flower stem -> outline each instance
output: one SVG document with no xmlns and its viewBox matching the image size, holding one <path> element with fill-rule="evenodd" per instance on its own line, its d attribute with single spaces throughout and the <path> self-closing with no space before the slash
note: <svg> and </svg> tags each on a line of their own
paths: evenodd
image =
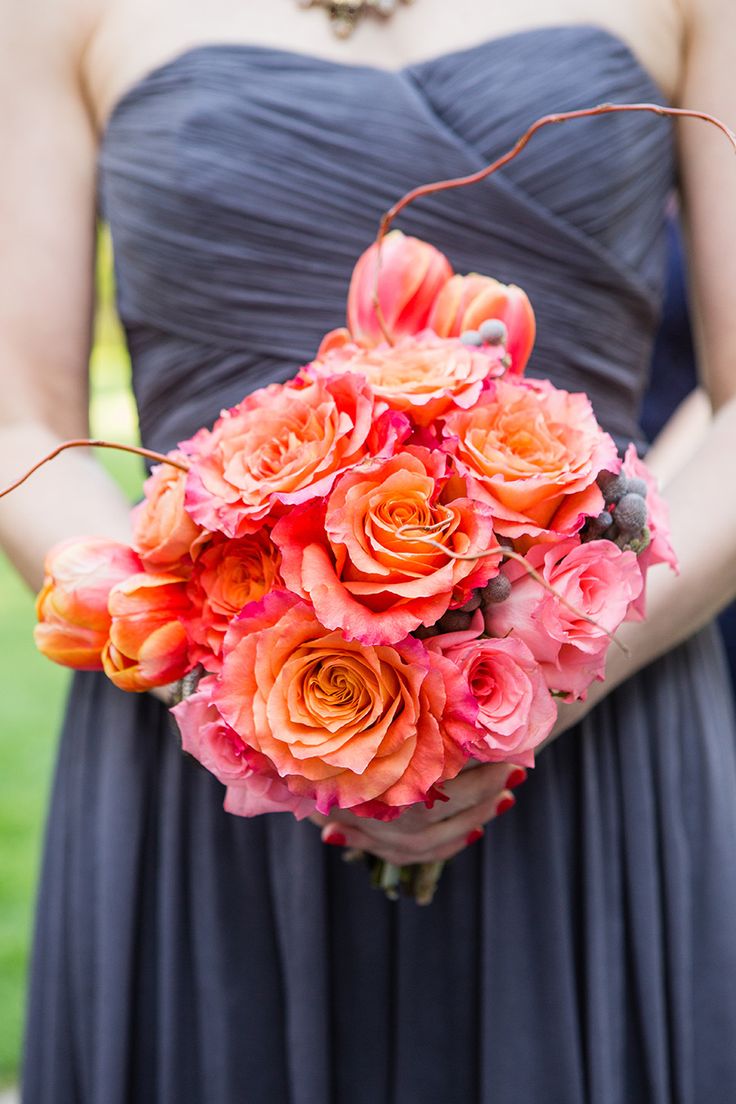
<svg viewBox="0 0 736 1104">
<path fill-rule="evenodd" d="M 168 464 L 185 472 L 189 470 L 189 465 L 180 460 L 175 460 L 170 457 L 155 451 L 136 446 L 98 439 L 74 439 L 63 442 L 36 463 L 17 480 L 0 491 L 0 499 L 19 487 L 39 469 L 65 451 L 72 448 L 90 447 L 105 448 L 127 452 L 162 463 Z"/>
<path fill-rule="evenodd" d="M 546 115 L 536 120 L 508 151 L 487 166 L 469 175 L 439 181 L 418 186 L 407 193 L 382 215 L 376 239 L 377 247 L 377 271 L 380 264 L 382 242 L 397 215 L 406 207 L 420 197 L 473 184 L 482 181 L 513 160 L 524 148 L 536 132 L 546 126 L 582 118 L 621 112 L 650 112 L 661 116 L 694 118 L 702 120 L 715 126 L 724 133 L 736 152 L 736 134 L 723 122 L 709 113 L 690 109 L 670 107 L 649 103 L 618 104 L 604 103 L 593 107 Z"/>
</svg>

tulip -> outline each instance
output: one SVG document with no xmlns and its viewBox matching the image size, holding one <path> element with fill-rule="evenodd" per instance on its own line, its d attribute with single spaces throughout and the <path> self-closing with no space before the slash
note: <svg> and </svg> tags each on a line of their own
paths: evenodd
<svg viewBox="0 0 736 1104">
<path fill-rule="evenodd" d="M 426 324 L 441 337 L 457 337 L 467 330 L 478 330 L 484 321 L 497 318 L 506 324 L 508 335 L 506 348 L 511 360 L 511 373 L 522 375 L 534 343 L 536 329 L 533 309 L 525 291 L 514 285 L 505 285 L 490 277 L 475 274 L 465 276 L 455 275 L 441 288 Z"/>
<path fill-rule="evenodd" d="M 379 302 L 388 333 L 392 341 L 421 332 L 426 326 L 434 300 L 452 275 L 452 269 L 446 257 L 433 246 L 416 238 L 406 236 L 399 230 L 388 233 L 383 242 L 378 287 Z M 373 301 L 377 248 L 375 242 L 359 259 L 354 269 L 348 295 L 347 322 L 353 341 L 364 347 L 373 347 L 385 341 L 386 337 L 379 324 Z"/>
<path fill-rule="evenodd" d="M 108 642 L 102 654 L 104 671 L 114 684 L 122 690 L 140 692 L 178 680 L 192 668 L 186 624 L 193 612 L 186 591 L 186 582 L 176 576 L 138 573 L 119 584 L 110 592 L 109 607 L 112 618 Z"/>
<path fill-rule="evenodd" d="M 132 549 L 115 541 L 100 538 L 66 540 L 53 548 L 46 557 L 44 584 L 37 598 L 36 609 L 39 623 L 34 630 L 35 645 L 46 657 L 62 665 L 82 670 L 102 670 L 101 655 L 107 641 L 111 620 L 108 608 L 108 599 L 113 586 L 142 569 L 141 561 Z"/>
</svg>

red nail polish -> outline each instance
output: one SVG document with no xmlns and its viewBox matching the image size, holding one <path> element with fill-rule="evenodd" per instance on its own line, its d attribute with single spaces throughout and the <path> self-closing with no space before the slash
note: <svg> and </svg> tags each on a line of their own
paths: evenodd
<svg viewBox="0 0 736 1104">
<path fill-rule="evenodd" d="M 323 843 L 336 846 L 345 846 L 347 841 L 345 836 L 341 832 L 337 831 L 333 832 L 323 838 Z"/>
<path fill-rule="evenodd" d="M 522 784 L 527 779 L 527 771 L 522 766 L 513 770 L 508 777 L 506 781 L 506 788 L 511 790 Z"/>
<path fill-rule="evenodd" d="M 516 804 L 516 800 L 511 794 L 501 799 L 496 808 L 495 812 L 495 816 L 498 817 L 502 815 Z"/>
<path fill-rule="evenodd" d="M 484 836 L 484 829 L 481 827 L 477 827 L 470 831 L 466 838 L 466 845 L 468 846 L 476 842 Z"/>
</svg>

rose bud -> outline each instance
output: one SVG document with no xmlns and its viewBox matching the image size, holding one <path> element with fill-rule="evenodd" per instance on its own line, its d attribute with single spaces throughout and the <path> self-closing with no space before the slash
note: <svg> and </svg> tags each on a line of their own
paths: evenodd
<svg viewBox="0 0 736 1104">
<path fill-rule="evenodd" d="M 536 330 L 534 312 L 526 294 L 519 286 L 503 284 L 493 278 L 476 274 L 466 276 L 454 275 L 444 286 L 438 295 L 428 320 L 428 326 L 441 337 L 459 336 L 467 330 L 477 330 L 484 341 L 489 339 L 483 335 L 494 334 L 493 344 L 497 343 L 500 328 L 492 330 L 487 323 L 497 320 L 504 324 L 507 332 L 506 348 L 511 360 L 511 373 L 522 375 L 532 349 Z"/>
<path fill-rule="evenodd" d="M 433 246 L 419 239 L 406 236 L 396 229 L 387 234 L 382 244 L 378 292 L 379 301 L 388 332 L 393 340 L 417 334 L 426 328 L 429 315 L 437 295 L 452 275 L 452 269 L 446 257 Z M 353 340 L 363 347 L 373 347 L 387 340 L 378 321 L 373 301 L 377 248 L 375 242 L 359 259 L 354 269 L 348 294 L 347 321 Z"/>
<path fill-rule="evenodd" d="M 108 609 L 108 598 L 113 586 L 142 569 L 141 561 L 132 549 L 120 543 L 103 538 L 85 538 L 66 541 L 54 547 L 46 556 L 44 585 L 37 598 L 36 609 L 39 622 L 34 631 L 35 645 L 46 657 L 62 665 L 82 670 L 102 670 L 101 653 L 107 641 L 111 618 Z"/>
<path fill-rule="evenodd" d="M 140 692 L 178 680 L 192 668 L 186 623 L 193 613 L 186 591 L 186 582 L 175 576 L 138 573 L 119 584 L 110 592 L 109 607 L 112 620 L 108 642 L 102 656 L 104 671 L 114 684 L 123 690 Z"/>
</svg>

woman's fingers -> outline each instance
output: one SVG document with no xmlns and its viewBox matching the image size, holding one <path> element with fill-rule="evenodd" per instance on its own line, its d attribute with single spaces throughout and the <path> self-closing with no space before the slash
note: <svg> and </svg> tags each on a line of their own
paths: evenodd
<svg viewBox="0 0 736 1104">
<path fill-rule="evenodd" d="M 361 849 L 377 856 L 385 861 L 400 865 L 444 860 L 451 857 L 479 838 L 484 824 L 511 808 L 515 800 L 509 790 L 501 789 L 474 805 L 449 818 L 424 827 L 413 833 L 396 831 L 393 823 L 377 825 L 373 822 L 363 822 L 364 826 L 335 819 L 328 820 L 321 829 L 324 843 L 345 847 Z"/>
</svg>

